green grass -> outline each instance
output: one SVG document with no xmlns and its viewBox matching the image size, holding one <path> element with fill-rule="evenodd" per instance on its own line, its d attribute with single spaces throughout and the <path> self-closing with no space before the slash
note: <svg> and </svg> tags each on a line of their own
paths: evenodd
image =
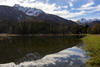
<svg viewBox="0 0 100 67">
<path fill-rule="evenodd" d="M 93 67 L 91 66 L 96 67 L 100 67 L 100 35 L 88 35 L 85 37 L 81 39 L 87 44 L 84 48 L 85 50 L 86 51 L 90 53 L 86 54 L 91 57 L 87 63 L 89 66 L 89 67 Z"/>
</svg>

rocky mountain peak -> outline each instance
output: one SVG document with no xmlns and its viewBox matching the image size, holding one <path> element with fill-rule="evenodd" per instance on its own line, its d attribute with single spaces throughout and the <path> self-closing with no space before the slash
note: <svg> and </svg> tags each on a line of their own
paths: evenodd
<svg viewBox="0 0 100 67">
<path fill-rule="evenodd" d="M 25 7 L 18 5 L 20 4 L 15 4 L 13 7 L 18 10 L 19 10 L 29 16 L 37 16 L 41 14 L 46 14 L 46 13 L 39 9 L 29 7 Z"/>
</svg>

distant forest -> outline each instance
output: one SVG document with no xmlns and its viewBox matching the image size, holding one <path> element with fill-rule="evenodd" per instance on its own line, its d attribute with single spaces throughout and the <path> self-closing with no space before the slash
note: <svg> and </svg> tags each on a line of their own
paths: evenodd
<svg viewBox="0 0 100 67">
<path fill-rule="evenodd" d="M 37 20 L 27 19 L 29 20 L 25 20 L 15 23 L 8 21 L 10 22 L 1 22 L 0 25 L 0 33 L 4 33 L 17 34 L 81 34 L 79 33 L 86 34 L 88 33 L 93 34 L 100 34 L 100 24 L 96 23 L 98 24 L 96 24 L 92 27 L 90 27 L 87 25 L 84 26 L 76 24 L 77 23 L 73 24 L 69 24 L 61 22 L 56 22 L 48 20 Z"/>
</svg>

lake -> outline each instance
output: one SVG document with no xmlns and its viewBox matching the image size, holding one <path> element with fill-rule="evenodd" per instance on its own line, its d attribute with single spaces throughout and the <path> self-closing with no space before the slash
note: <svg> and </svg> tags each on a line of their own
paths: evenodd
<svg viewBox="0 0 100 67">
<path fill-rule="evenodd" d="M 69 35 L 71 36 L 23 36 L 9 37 L 5 37 L 5 40 L 0 41 L 0 67 L 72 67 L 83 66 L 88 59 L 90 57 L 85 56 L 85 52 L 86 53 L 82 48 L 84 47 L 84 43 L 79 39 L 83 37 L 84 36 L 75 36 Z"/>
</svg>

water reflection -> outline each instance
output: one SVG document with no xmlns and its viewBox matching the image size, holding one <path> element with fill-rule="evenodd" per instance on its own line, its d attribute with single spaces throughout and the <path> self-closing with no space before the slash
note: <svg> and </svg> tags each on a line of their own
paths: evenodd
<svg viewBox="0 0 100 67">
<path fill-rule="evenodd" d="M 11 66 L 14 67 L 76 67 L 74 66 L 78 67 L 84 64 L 84 61 L 85 63 L 88 59 L 89 58 L 83 55 L 86 53 L 86 52 L 79 48 L 75 46 L 74 47 L 66 49 L 54 54 L 47 55 L 41 59 L 35 61 L 25 62 L 21 63 L 17 65 L 13 63 L 5 64 L 1 64 L 1 67 L 8 67 L 6 66 L 11 67 Z"/>
<path fill-rule="evenodd" d="M 59 36 L 60 37 L 56 36 L 54 36 L 56 37 L 52 36 L 54 37 L 11 37 L 6 40 L 0 42 L 0 57 L 3 57 L 1 58 L 0 59 L 0 65 L 1 63 L 0 67 L 7 67 L 5 66 L 12 67 L 10 66 L 15 67 L 13 66 L 18 67 L 16 66 L 21 67 L 39 67 L 37 66 L 42 67 L 67 67 L 81 65 L 85 62 L 87 57 L 84 56 L 85 51 L 81 50 L 83 49 L 77 48 L 81 46 L 77 46 L 76 48 L 76 45 L 81 44 L 81 41 L 78 36 L 63 36 L 65 37 Z M 8 64 L 3 64 L 6 63 Z M 13 63 L 10 63 L 11 62 Z"/>
</svg>

